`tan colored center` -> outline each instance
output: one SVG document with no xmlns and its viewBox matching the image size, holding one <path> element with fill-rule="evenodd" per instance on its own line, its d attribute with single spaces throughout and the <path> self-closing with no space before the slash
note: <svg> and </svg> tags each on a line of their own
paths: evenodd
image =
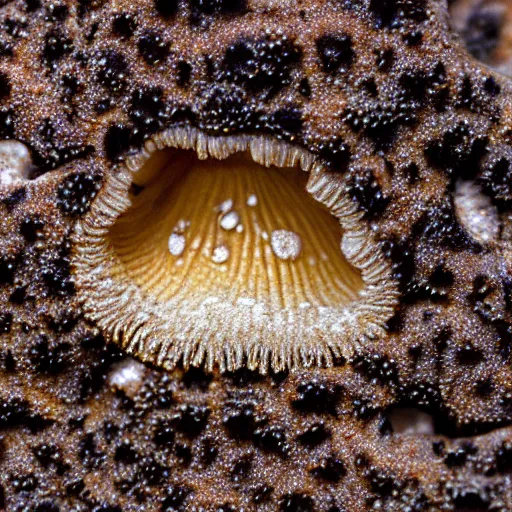
<svg viewBox="0 0 512 512">
<path fill-rule="evenodd" d="M 338 220 L 306 192 L 308 173 L 298 169 L 265 168 L 254 162 L 249 153 L 238 153 L 224 160 L 199 160 L 195 152 L 183 150 L 166 150 L 155 153 L 135 177 L 132 189 L 132 207 L 120 217 L 111 230 L 111 241 L 120 260 L 133 280 L 159 302 L 186 301 L 193 308 L 216 301 L 229 302 L 233 307 L 256 304 L 270 310 L 339 307 L 354 301 L 364 285 L 359 272 L 348 263 L 340 249 L 342 231 Z"/>
</svg>

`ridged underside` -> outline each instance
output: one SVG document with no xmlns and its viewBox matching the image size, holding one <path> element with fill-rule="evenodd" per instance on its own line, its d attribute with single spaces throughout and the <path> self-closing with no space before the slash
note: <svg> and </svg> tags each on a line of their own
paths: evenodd
<svg viewBox="0 0 512 512">
<path fill-rule="evenodd" d="M 87 314 L 129 352 L 163 367 L 172 368 L 181 360 L 185 366 L 205 363 L 210 370 L 217 364 L 223 372 L 245 365 L 263 372 L 310 365 L 331 364 L 334 357 L 350 355 L 366 338 L 384 335 L 384 323 L 392 316 L 398 295 L 389 267 L 352 202 L 345 196 L 343 180 L 326 172 L 311 156 L 299 149 L 263 138 L 208 138 L 194 130 L 179 129 L 161 135 L 149 142 L 142 154 L 111 178 L 77 229 L 74 263 L 79 293 Z M 283 232 L 300 244 L 279 243 Z M 182 149 L 156 152 L 167 147 Z"/>
</svg>

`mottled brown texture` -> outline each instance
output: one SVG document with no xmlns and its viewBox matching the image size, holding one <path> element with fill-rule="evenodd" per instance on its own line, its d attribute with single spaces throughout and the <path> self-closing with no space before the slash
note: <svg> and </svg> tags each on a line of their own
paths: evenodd
<svg viewBox="0 0 512 512">
<path fill-rule="evenodd" d="M 304 2 L 225 1 L 141 2 L 45 2 L 4 0 L 0 9 L 0 138 L 15 138 L 30 146 L 36 167 L 29 182 L 0 191 L 0 351 L 0 506 L 8 510 L 217 510 L 349 511 L 358 510 L 512 510 L 512 429 L 510 214 L 512 203 L 512 94 L 510 82 L 470 58 L 450 29 L 442 1 L 352 0 Z M 111 366 L 125 356 L 84 319 L 76 298 L 69 260 L 71 232 L 107 173 L 115 173 L 128 153 L 137 152 L 146 136 L 180 122 L 215 133 L 264 133 L 288 140 L 321 156 L 334 172 L 350 172 L 352 195 L 376 233 L 401 285 L 401 305 L 389 326 L 389 335 L 332 368 L 263 377 L 244 371 L 228 376 L 148 370 L 138 392 L 111 389 L 105 382 Z M 468 235 L 455 216 L 452 195 L 459 179 L 475 180 L 498 211 L 502 227 L 499 240 L 483 246 Z M 400 435 L 387 420 L 394 408 L 423 409 L 435 418 L 435 435 Z M 251 57 L 266 72 L 251 74 Z M 280 41 L 276 55 L 270 41 Z"/>
</svg>

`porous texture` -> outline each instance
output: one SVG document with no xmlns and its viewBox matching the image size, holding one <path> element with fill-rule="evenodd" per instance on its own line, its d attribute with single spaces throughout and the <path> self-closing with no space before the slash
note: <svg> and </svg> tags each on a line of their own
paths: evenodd
<svg viewBox="0 0 512 512">
<path fill-rule="evenodd" d="M 0 18 L 0 138 L 17 138 L 31 148 L 35 166 L 30 181 L 0 191 L 0 350 L 0 506 L 10 510 L 270 510 L 293 511 L 382 510 L 512 510 L 511 280 L 510 253 L 512 190 L 511 86 L 507 80 L 472 60 L 450 30 L 443 1 L 373 0 L 294 2 L 247 1 L 45 2 L 22 0 L 1 3 Z M 82 317 L 69 262 L 71 233 L 77 219 L 88 210 L 107 174 L 117 172 L 126 156 L 140 148 L 145 138 L 179 122 L 214 133 L 259 133 L 292 141 L 324 159 L 334 172 L 349 173 L 351 197 L 365 215 L 401 283 L 401 304 L 388 327 L 388 335 L 332 368 L 263 377 L 242 371 L 232 375 L 207 375 L 199 370 L 168 373 L 149 368 L 140 387 L 111 389 L 105 381 L 111 367 L 125 356 Z M 500 239 L 485 245 L 471 238 L 454 213 L 453 189 L 459 179 L 475 181 L 497 211 L 501 224 Z M 392 431 L 392 410 L 403 407 L 423 409 L 435 418 L 436 435 L 403 435 Z"/>
</svg>

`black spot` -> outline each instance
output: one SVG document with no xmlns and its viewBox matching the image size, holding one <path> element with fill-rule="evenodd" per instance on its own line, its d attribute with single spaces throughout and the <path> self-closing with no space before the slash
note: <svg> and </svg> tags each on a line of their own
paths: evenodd
<svg viewBox="0 0 512 512">
<path fill-rule="evenodd" d="M 66 4 L 60 3 L 52 3 L 47 7 L 46 12 L 45 20 L 53 22 L 62 22 L 67 18 L 69 14 L 69 10 Z"/>
<path fill-rule="evenodd" d="M 178 0 L 155 0 L 154 2 L 155 8 L 159 14 L 165 18 L 171 17 L 175 15 L 178 10 Z"/>
<path fill-rule="evenodd" d="M 255 489 L 253 493 L 253 503 L 258 504 L 268 502 L 270 499 L 274 488 L 266 484 L 262 484 Z"/>
<path fill-rule="evenodd" d="M 300 83 L 299 86 L 299 90 L 300 94 L 307 98 L 311 98 L 311 87 L 307 78 L 303 78 Z"/>
<path fill-rule="evenodd" d="M 20 263 L 19 257 L 15 256 L 0 256 L 0 284 L 12 284 L 14 277 L 16 271 Z"/>
<path fill-rule="evenodd" d="M 156 426 L 155 433 L 153 438 L 155 443 L 160 446 L 171 446 L 174 444 L 176 433 L 171 421 L 162 421 Z"/>
<path fill-rule="evenodd" d="M 456 510 L 476 512 L 488 512 L 490 503 L 488 496 L 484 495 L 478 491 L 472 490 L 463 490 L 458 493 L 454 499 L 454 503 Z"/>
<path fill-rule="evenodd" d="M 473 347 L 471 343 L 467 343 L 464 347 L 458 348 L 456 353 L 458 362 L 464 365 L 475 365 L 483 360 L 483 355 L 482 351 Z"/>
<path fill-rule="evenodd" d="M 30 416 L 30 411 L 28 403 L 15 398 L 8 400 L 0 399 L 0 428 L 9 428 L 26 423 Z"/>
<path fill-rule="evenodd" d="M 88 211 L 102 184 L 102 180 L 99 174 L 80 172 L 81 173 L 72 174 L 65 178 L 58 187 L 58 207 L 66 214 L 72 216 L 80 216 Z"/>
<path fill-rule="evenodd" d="M 322 159 L 324 159 L 325 163 L 330 170 L 343 172 L 347 170 L 349 164 L 352 156 L 352 152 L 350 148 L 343 140 L 338 138 L 330 140 L 329 141 L 320 143 L 316 149 L 316 151 Z"/>
<path fill-rule="evenodd" d="M 485 92 L 486 92 L 493 97 L 494 97 L 498 96 L 501 92 L 501 86 L 496 80 L 493 76 L 490 76 L 485 79 L 484 84 L 484 88 Z"/>
<path fill-rule="evenodd" d="M 370 168 L 364 171 L 353 175 L 349 182 L 349 192 L 351 196 L 358 204 L 361 210 L 365 212 L 366 217 L 371 220 L 376 216 L 382 214 L 390 202 L 390 198 L 383 193 L 379 183 Z"/>
<path fill-rule="evenodd" d="M 59 296 L 64 296 L 73 295 L 75 292 L 74 284 L 71 278 L 71 273 L 69 257 L 67 250 L 63 250 L 61 255 L 45 264 L 42 268 L 41 274 L 44 282 L 49 291 L 54 295 Z"/>
<path fill-rule="evenodd" d="M 71 53 L 73 46 L 71 39 L 63 35 L 63 33 L 59 31 L 52 31 L 47 34 L 45 41 L 43 52 L 43 59 L 47 66 L 55 70 L 58 61 L 67 54 Z"/>
<path fill-rule="evenodd" d="M 317 477 L 337 484 L 346 473 L 345 465 L 339 456 L 333 455 L 324 460 L 321 465 L 311 470 L 311 473 Z"/>
<path fill-rule="evenodd" d="M 14 304 L 21 305 L 25 302 L 25 301 L 29 299 L 29 297 L 27 297 L 27 286 L 16 286 L 10 295 L 8 301 Z"/>
<path fill-rule="evenodd" d="M 128 74 L 129 76 L 128 67 L 124 56 L 113 50 L 107 50 L 102 53 L 96 61 L 95 63 L 98 70 L 96 75 L 99 83 L 113 92 L 118 92 L 124 88 Z"/>
<path fill-rule="evenodd" d="M 169 44 L 163 40 L 161 34 L 154 32 L 148 32 L 140 38 L 138 42 L 138 46 L 139 52 L 147 64 L 154 65 L 166 59 L 169 53 Z"/>
<path fill-rule="evenodd" d="M 296 108 L 292 107 L 287 109 L 282 109 L 275 112 L 266 123 L 269 128 L 279 136 L 289 139 L 300 133 L 302 130 L 303 123 L 302 112 Z"/>
<path fill-rule="evenodd" d="M 501 446 L 498 450 L 496 454 L 496 462 L 498 471 L 503 474 L 507 474 L 512 473 L 512 443 L 510 442 L 504 441 Z"/>
<path fill-rule="evenodd" d="M 512 207 L 512 167 L 510 161 L 504 157 L 492 164 L 491 164 L 485 168 L 480 179 L 483 184 L 485 189 L 490 195 L 494 203 L 501 209 L 508 209 Z"/>
<path fill-rule="evenodd" d="M 321 60 L 322 68 L 326 73 L 335 74 L 348 71 L 352 65 L 355 57 L 352 40 L 351 36 L 343 34 L 324 35 L 316 41 L 316 46 Z"/>
<path fill-rule="evenodd" d="M 424 292 L 429 295 L 431 299 L 438 299 L 436 300 L 447 298 L 454 281 L 454 277 L 452 272 L 444 268 L 443 265 L 438 265 L 428 278 L 428 282 L 425 286 Z"/>
<path fill-rule="evenodd" d="M 6 74 L 1 72 L 0 73 L 0 101 L 6 98 L 10 95 L 11 89 L 10 83 L 8 78 Z"/>
<path fill-rule="evenodd" d="M 339 399 L 339 394 L 341 390 L 337 388 L 331 388 L 326 384 L 314 381 L 302 383 L 297 387 L 297 397 L 293 402 L 293 406 L 301 412 L 337 415 L 336 410 Z"/>
<path fill-rule="evenodd" d="M 166 496 L 162 503 L 161 512 L 178 512 L 186 510 L 185 502 L 189 495 L 191 494 L 192 490 L 188 487 L 184 485 L 172 485 L 166 489 Z"/>
<path fill-rule="evenodd" d="M 30 348 L 29 353 L 30 360 L 37 370 L 44 373 L 57 374 L 61 372 L 65 367 L 68 361 L 68 357 L 70 349 L 70 345 L 66 343 L 50 343 L 46 337 L 42 336 L 39 342 Z"/>
<path fill-rule="evenodd" d="M 281 512 L 314 512 L 314 503 L 311 497 L 305 494 L 294 493 L 283 496 L 280 503 L 280 508 Z"/>
<path fill-rule="evenodd" d="M 92 469 L 96 469 L 100 468 L 103 464 L 105 460 L 105 454 L 98 450 L 96 442 L 93 433 L 87 433 L 82 439 L 79 443 L 78 457 L 82 460 L 86 467 Z"/>
<path fill-rule="evenodd" d="M 487 153 L 488 138 L 475 136 L 468 125 L 464 123 L 460 124 L 447 130 L 443 135 L 441 139 L 434 140 L 428 143 L 425 149 L 425 154 L 428 164 L 444 171 L 454 179 L 455 177 L 472 178 L 478 174 L 480 170 L 480 163 Z"/>
<path fill-rule="evenodd" d="M 247 10 L 247 0 L 190 0 L 191 16 L 191 20 L 193 24 L 198 24 L 203 20 L 205 16 L 219 15 L 224 16 L 233 15 L 237 14 L 238 15 L 245 13 Z"/>
<path fill-rule="evenodd" d="M 423 34 L 421 31 L 417 30 L 413 30 L 413 31 L 408 32 L 403 36 L 403 40 L 408 46 L 412 47 L 420 45 L 423 40 Z"/>
<path fill-rule="evenodd" d="M 467 458 L 467 451 L 462 448 L 456 449 L 458 450 L 448 452 L 444 460 L 445 464 L 450 468 L 463 466 L 466 462 Z"/>
<path fill-rule="evenodd" d="M 374 18 L 377 28 L 396 28 L 400 27 L 402 18 L 408 19 L 417 22 L 424 22 L 427 18 L 427 4 L 426 0 L 370 0 L 369 9 Z"/>
<path fill-rule="evenodd" d="M 393 49 L 389 48 L 388 49 L 376 51 L 376 63 L 378 70 L 384 73 L 388 73 L 391 69 L 395 61 L 395 55 Z"/>
<path fill-rule="evenodd" d="M 137 26 L 135 20 L 131 14 L 123 14 L 125 13 L 115 16 L 112 26 L 114 34 L 120 37 L 126 38 L 130 38 L 133 34 Z M 167 4 L 171 2 L 165 2 Z"/>
<path fill-rule="evenodd" d="M 20 228 L 20 232 L 27 242 L 27 243 L 31 244 L 38 240 L 41 236 L 41 231 L 45 225 L 44 221 L 36 217 L 36 218 L 29 217 L 22 221 Z"/>
<path fill-rule="evenodd" d="M 7 139 L 13 138 L 14 136 L 15 115 L 13 109 L 0 109 L 0 137 Z"/>
<path fill-rule="evenodd" d="M 330 433 L 325 427 L 322 423 L 317 423 L 308 428 L 308 429 L 298 436 L 299 443 L 308 448 L 312 448 L 321 444 L 332 436 Z"/>
<path fill-rule="evenodd" d="M 178 86 L 183 87 L 188 86 L 190 81 L 192 70 L 192 66 L 188 63 L 184 61 L 179 61 L 177 67 L 177 82 Z"/>
<path fill-rule="evenodd" d="M 182 405 L 172 419 L 172 423 L 175 428 L 186 436 L 193 438 L 201 434 L 205 427 L 209 416 L 209 409 L 204 406 Z"/>
<path fill-rule="evenodd" d="M 301 57 L 301 50 L 285 36 L 277 38 L 268 36 L 262 39 L 247 39 L 239 41 L 228 48 L 225 54 L 223 69 L 221 76 L 225 80 L 244 86 L 251 92 L 273 95 L 289 84 L 292 79 L 292 72 L 300 61 Z"/>
<path fill-rule="evenodd" d="M 136 126 L 132 133 L 133 138 L 132 143 L 141 144 L 144 139 L 161 129 L 164 122 L 168 119 L 169 115 L 168 110 L 163 99 L 163 93 L 161 89 L 156 87 L 137 90 L 133 95 L 129 115 Z"/>
<path fill-rule="evenodd" d="M 396 362 L 385 354 L 371 353 L 365 353 L 363 354 L 359 354 L 354 358 L 353 365 L 356 371 L 362 374 L 374 384 L 378 383 L 385 384 L 396 384 L 398 379 L 398 371 Z"/>
<path fill-rule="evenodd" d="M 1 312 L 0 315 L 0 334 L 6 334 L 10 332 L 12 324 L 12 320 L 13 318 L 12 313 L 8 312 Z"/>
<path fill-rule="evenodd" d="M 35 178 L 41 175 L 45 172 L 56 168 L 74 160 L 85 158 L 95 152 L 93 145 L 85 145 L 69 143 L 69 136 L 60 133 L 61 124 L 46 117 L 36 129 L 37 137 L 32 147 L 33 160 L 36 168 L 31 178 Z"/>
<path fill-rule="evenodd" d="M 277 453 L 283 456 L 287 455 L 290 449 L 290 447 L 285 436 L 284 430 L 276 427 L 267 426 L 254 431 L 254 437 L 256 444 L 267 452 Z"/>
<path fill-rule="evenodd" d="M 251 439 L 256 429 L 256 424 L 257 422 L 255 413 L 253 408 L 251 405 L 243 406 L 241 403 L 239 406 L 225 415 L 223 419 L 223 423 L 231 437 L 236 439 L 247 440 Z"/>
<path fill-rule="evenodd" d="M 207 91 L 206 96 L 201 102 L 201 108 L 200 127 L 205 130 L 224 134 L 235 133 L 241 131 L 246 131 L 254 125 L 255 119 L 255 114 L 251 105 L 245 101 L 243 93 L 237 87 L 227 88 L 218 86 L 212 88 Z"/>
<path fill-rule="evenodd" d="M 249 475 L 251 469 L 252 463 L 252 458 L 249 454 L 249 456 L 244 456 L 237 460 L 234 464 L 230 472 L 231 480 L 234 482 L 239 482 L 242 480 L 246 479 Z"/>
<path fill-rule="evenodd" d="M 124 153 L 129 149 L 130 145 L 131 129 L 121 124 L 110 126 L 106 134 L 104 144 L 106 156 L 110 160 L 114 162 L 121 161 L 123 153 Z"/>
</svg>

